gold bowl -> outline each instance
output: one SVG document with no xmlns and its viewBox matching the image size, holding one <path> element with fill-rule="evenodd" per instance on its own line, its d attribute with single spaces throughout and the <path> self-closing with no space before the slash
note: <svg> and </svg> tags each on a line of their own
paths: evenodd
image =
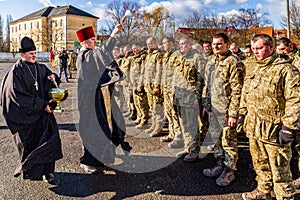
<svg viewBox="0 0 300 200">
<path fill-rule="evenodd" d="M 57 103 L 57 105 L 53 111 L 56 112 L 62 112 L 65 110 L 60 106 L 60 102 L 65 100 L 66 98 L 67 100 L 68 94 L 68 90 L 65 88 L 51 88 L 49 91 L 49 95 L 51 99 Z"/>
</svg>

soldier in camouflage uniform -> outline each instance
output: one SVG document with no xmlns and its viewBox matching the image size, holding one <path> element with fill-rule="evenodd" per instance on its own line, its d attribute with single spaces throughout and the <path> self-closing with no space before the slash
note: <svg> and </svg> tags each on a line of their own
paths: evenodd
<svg viewBox="0 0 300 200">
<path fill-rule="evenodd" d="M 208 53 L 196 51 L 200 53 L 200 55 L 198 63 L 198 68 L 197 79 L 200 93 L 197 97 L 198 99 L 199 109 L 199 113 L 198 120 L 199 130 L 196 135 L 191 142 L 189 154 L 184 157 L 184 161 L 188 162 L 192 162 L 199 158 L 200 148 L 207 134 L 209 125 L 208 119 L 208 115 L 203 116 L 202 113 L 203 109 L 202 98 L 202 93 L 204 85 L 204 76 L 205 66 L 210 55 L 210 54 L 209 50 Z M 192 47 L 193 48 L 194 44 Z"/>
<path fill-rule="evenodd" d="M 234 56 L 237 56 L 240 60 L 244 60 L 246 57 L 244 52 L 240 50 L 239 46 L 235 43 L 231 43 L 230 46 L 230 50 Z"/>
<path fill-rule="evenodd" d="M 255 73 L 249 79 L 249 86 L 243 88 L 242 98 L 240 108 L 247 111 L 244 123 L 244 128 L 249 138 L 249 147 L 252 158 L 254 169 L 257 175 L 257 188 L 251 192 L 242 193 L 243 200 L 260 199 L 271 199 L 271 192 L 273 189 L 277 200 L 290 199 L 294 199 L 294 185 L 293 187 L 290 167 L 290 163 L 292 155 L 291 150 L 291 143 L 293 142 L 295 135 L 300 129 L 299 119 L 300 113 L 300 78 L 298 69 L 290 64 L 288 59 L 278 57 L 274 52 L 274 44 L 272 38 L 265 34 L 258 34 L 253 37 L 251 41 L 251 46 L 256 58 L 256 62 Z M 242 120 L 245 116 L 239 116 Z"/>
<path fill-rule="evenodd" d="M 131 89 L 133 96 L 134 104 L 137 111 L 137 118 L 134 122 L 136 125 L 137 123 L 136 128 L 143 128 L 148 124 L 149 116 L 149 108 L 147 99 L 147 95 L 144 89 L 143 80 L 141 80 L 142 76 L 142 67 L 144 64 L 146 56 L 146 52 L 142 50 L 142 46 L 138 43 L 134 43 L 132 46 L 133 53 L 134 53 L 130 69 L 130 81 L 129 88 Z"/>
<path fill-rule="evenodd" d="M 204 112 L 210 111 L 209 114 L 209 132 L 215 144 L 214 147 L 214 152 L 217 162 L 213 168 L 206 169 L 202 170 L 204 175 L 210 177 L 215 177 L 219 176 L 216 181 L 217 185 L 222 186 L 228 186 L 235 178 L 234 174 L 238 157 L 237 139 L 236 124 L 238 111 L 239 107 L 244 75 L 244 66 L 242 62 L 228 50 L 229 44 L 229 40 L 227 35 L 223 33 L 220 33 L 213 36 L 213 47 L 214 55 L 210 57 L 205 69 L 205 82 L 207 87 L 206 98 L 210 99 L 210 106 L 206 101 Z"/>
<path fill-rule="evenodd" d="M 184 144 L 184 150 L 177 154 L 179 157 L 184 155 L 185 156 L 190 153 L 192 143 L 198 131 L 199 104 L 198 99 L 200 99 L 202 95 L 202 89 L 204 84 L 200 85 L 201 81 L 203 84 L 203 76 L 198 75 L 198 71 L 204 71 L 201 69 L 205 66 L 201 64 L 201 56 L 196 50 L 192 49 L 192 40 L 186 37 L 182 37 L 179 41 L 179 46 L 180 50 L 181 58 L 179 57 L 178 61 L 175 61 L 175 71 L 173 77 L 172 86 L 175 92 L 173 101 L 179 116 L 180 127 L 183 134 Z M 174 141 L 180 141 L 177 135 Z"/>
<path fill-rule="evenodd" d="M 277 48 L 276 50 L 278 54 L 281 54 L 286 55 L 289 57 L 290 61 L 294 66 L 298 68 L 298 70 L 300 69 L 300 65 L 299 52 L 294 52 L 292 46 L 291 40 L 285 37 L 281 37 L 277 42 Z M 299 185 L 300 177 L 299 179 L 300 173 L 300 134 L 297 134 L 295 140 L 295 141 L 293 144 L 293 160 L 291 161 L 296 161 L 296 162 L 298 166 L 298 171 L 294 174 L 293 174 L 295 178 L 298 178 L 295 182 L 296 187 L 300 187 Z M 291 165 L 295 164 L 295 162 L 291 162 Z"/>
<path fill-rule="evenodd" d="M 132 57 L 133 55 L 132 50 L 130 45 L 127 45 L 123 48 L 124 52 L 124 56 L 122 59 L 120 66 L 120 68 L 123 72 L 126 77 L 126 79 L 121 82 L 122 87 L 122 91 L 125 101 L 128 106 L 130 114 L 128 118 L 128 119 L 135 120 L 136 118 L 136 109 L 133 102 L 133 98 L 132 93 L 129 89 L 129 77 L 130 68 L 132 61 Z"/>
<path fill-rule="evenodd" d="M 151 37 L 146 40 L 148 49 L 142 73 L 142 79 L 144 82 L 145 91 L 147 94 L 148 103 L 150 110 L 152 113 L 151 127 L 145 130 L 146 133 L 150 133 L 150 137 L 155 137 L 163 135 L 163 129 L 164 120 L 163 122 L 164 115 L 163 100 L 163 96 L 161 90 L 161 86 L 162 64 L 162 55 L 161 51 L 157 49 L 158 45 L 156 39 Z"/>
<path fill-rule="evenodd" d="M 210 41 L 204 41 L 202 46 L 203 48 L 205 57 L 208 58 L 209 56 L 213 55 L 212 46 Z"/>
<path fill-rule="evenodd" d="M 162 77 L 162 85 L 161 83 L 163 93 L 164 103 L 164 111 L 169 123 L 168 130 L 169 128 L 169 134 L 166 136 L 161 138 L 161 141 L 167 142 L 171 142 L 174 138 L 175 134 L 178 135 L 182 135 L 179 124 L 178 114 L 175 110 L 173 104 L 173 100 L 174 92 L 172 89 L 172 80 L 174 72 L 174 62 L 181 56 L 179 52 L 175 50 L 175 42 L 174 38 L 169 37 L 165 37 L 162 42 L 163 47 L 165 52 L 162 59 L 163 68 Z M 172 147 L 172 144 L 168 146 Z"/>
<path fill-rule="evenodd" d="M 123 93 L 123 85 L 122 87 L 121 82 L 117 82 L 116 84 L 115 82 L 114 94 L 116 101 L 120 108 L 121 112 L 125 112 L 127 110 L 124 107 L 125 103 L 125 99 Z M 120 67 L 122 60 L 123 56 L 120 54 L 120 50 L 119 47 L 115 47 L 112 52 L 113 55 L 115 60 Z"/>
</svg>

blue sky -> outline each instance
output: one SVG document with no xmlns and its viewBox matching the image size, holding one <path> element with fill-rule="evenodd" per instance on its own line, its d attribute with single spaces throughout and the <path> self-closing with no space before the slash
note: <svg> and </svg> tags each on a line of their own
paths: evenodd
<svg viewBox="0 0 300 200">
<path fill-rule="evenodd" d="M 234 12 L 241 8 L 249 8 L 260 9 L 262 13 L 269 13 L 268 17 L 276 28 L 281 29 L 282 27 L 280 23 L 282 19 L 282 16 L 286 15 L 286 0 L 136 0 L 143 7 L 149 9 L 154 8 L 160 5 L 167 7 L 174 16 L 176 21 L 184 19 L 194 11 L 204 11 L 212 13 L 223 13 Z M 105 18 L 104 12 L 106 4 L 113 0 L 89 0 L 85 1 L 81 0 L 0 0 L 0 13 L 5 24 L 6 15 L 10 14 L 14 20 L 18 19 L 24 16 L 47 6 L 53 6 L 70 4 L 85 11 L 97 16 L 101 19 Z"/>
</svg>

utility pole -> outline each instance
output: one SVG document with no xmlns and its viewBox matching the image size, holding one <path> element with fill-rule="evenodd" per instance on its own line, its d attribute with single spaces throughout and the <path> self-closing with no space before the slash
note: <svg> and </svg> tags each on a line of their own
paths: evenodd
<svg viewBox="0 0 300 200">
<path fill-rule="evenodd" d="M 290 38 L 290 15 L 289 4 L 289 0 L 287 0 L 286 3 L 287 18 L 287 38 Z"/>
</svg>

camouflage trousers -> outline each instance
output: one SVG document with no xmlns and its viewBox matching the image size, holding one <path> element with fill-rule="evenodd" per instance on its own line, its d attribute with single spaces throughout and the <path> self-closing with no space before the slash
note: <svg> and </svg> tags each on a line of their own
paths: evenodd
<svg viewBox="0 0 300 200">
<path fill-rule="evenodd" d="M 112 94 L 114 96 L 116 101 L 120 108 L 121 112 L 124 112 L 128 110 L 127 105 L 126 103 L 125 105 L 125 99 L 123 95 L 123 86 L 119 84 L 117 84 L 116 83 L 115 88 Z"/>
<path fill-rule="evenodd" d="M 163 102 L 163 98 L 162 94 L 156 95 L 153 94 L 153 90 L 146 93 L 147 97 L 149 108 L 152 114 L 152 123 L 158 124 L 162 126 L 163 126 L 164 112 Z"/>
<path fill-rule="evenodd" d="M 189 151 L 190 152 L 192 142 L 196 136 L 198 131 L 198 117 L 199 113 L 198 110 L 193 107 L 189 107 L 179 106 L 177 104 L 176 108 L 178 112 L 180 128 L 183 134 L 184 143 L 185 149 Z"/>
<path fill-rule="evenodd" d="M 165 88 L 163 89 L 164 107 L 164 112 L 166 117 L 167 117 L 169 124 L 168 128 L 169 130 L 169 136 L 173 138 L 174 138 L 175 134 L 181 134 L 181 132 L 179 122 L 178 113 L 175 111 L 172 100 L 173 98 L 173 93 L 171 89 Z"/>
<path fill-rule="evenodd" d="M 149 117 L 149 108 L 148 104 L 147 97 L 146 93 L 144 93 L 136 94 L 135 92 L 131 92 L 133 93 L 133 99 L 135 107 L 137 111 L 137 118 L 142 120 L 144 121 L 148 121 Z"/>
<path fill-rule="evenodd" d="M 122 91 L 124 99 L 124 100 L 130 111 L 136 110 L 135 109 L 133 102 L 132 95 L 132 94 L 130 90 L 129 89 L 128 82 L 127 80 L 123 80 L 125 81 L 121 82 L 122 87 Z"/>
<path fill-rule="evenodd" d="M 289 199 L 293 199 L 293 194 L 295 190 L 292 180 L 290 168 L 290 163 L 292 155 L 291 146 L 287 145 L 282 146 L 274 144 L 269 144 L 258 140 L 253 137 L 249 137 L 249 147 L 252 158 L 254 169 L 257 175 L 256 178 L 258 186 L 257 187 L 261 192 L 270 193 L 273 189 L 277 200 Z"/>
<path fill-rule="evenodd" d="M 295 142 L 295 146 L 296 154 L 298 155 L 294 155 L 297 157 L 298 161 L 298 173 L 300 176 L 300 135 L 298 132 L 296 135 Z"/>
<path fill-rule="evenodd" d="M 209 123 L 208 118 L 204 119 L 203 118 L 200 113 L 198 120 L 199 130 L 195 137 L 191 143 L 191 147 L 190 152 L 194 154 L 199 154 L 200 150 L 200 148 L 202 145 L 202 144 L 206 137 L 208 131 L 209 125 Z"/>
<path fill-rule="evenodd" d="M 235 128 L 229 127 L 226 120 L 226 115 L 217 111 L 213 109 L 212 108 L 212 112 L 209 113 L 209 127 L 208 132 L 210 133 L 212 141 L 214 144 L 214 154 L 215 158 L 223 160 L 224 160 L 225 167 L 226 166 L 231 169 L 236 170 L 236 166 L 238 158 L 237 134 Z"/>
</svg>

